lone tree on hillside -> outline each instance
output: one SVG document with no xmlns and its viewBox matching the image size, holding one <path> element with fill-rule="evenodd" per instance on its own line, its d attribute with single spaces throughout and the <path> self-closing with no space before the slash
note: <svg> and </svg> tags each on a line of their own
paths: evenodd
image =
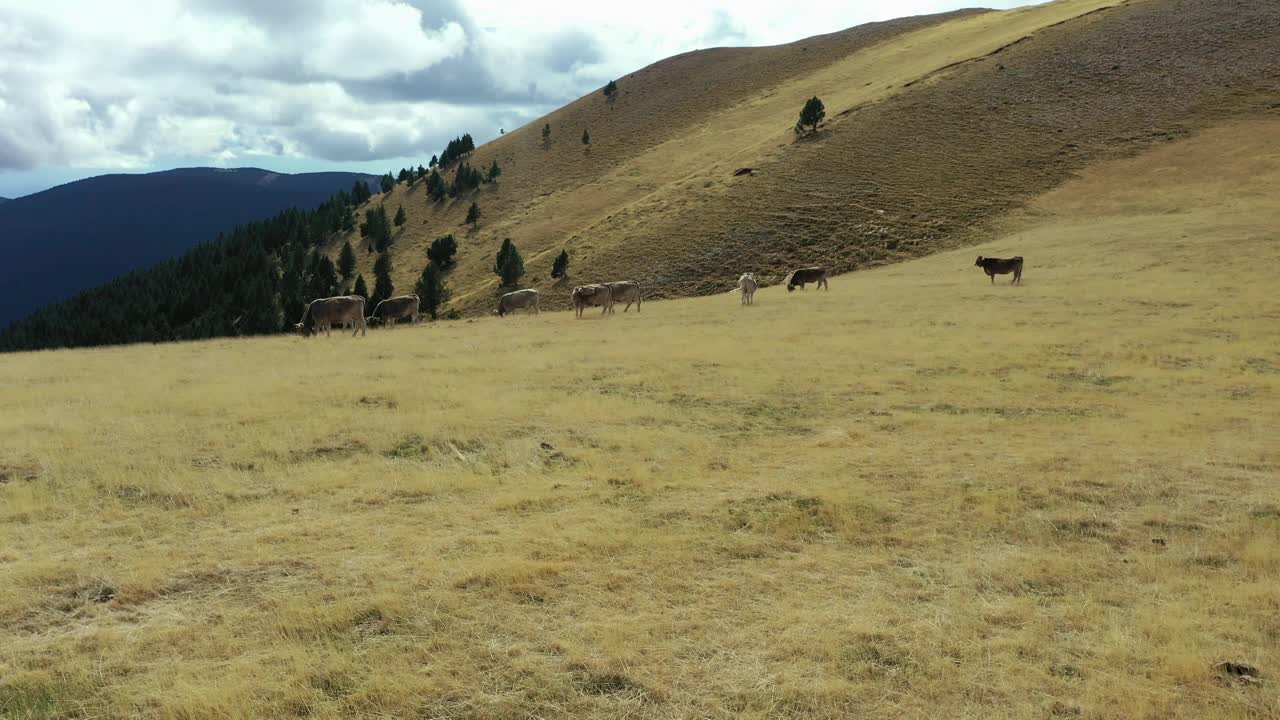
<svg viewBox="0 0 1280 720">
<path fill-rule="evenodd" d="M 467 224 L 471 224 L 474 228 L 477 224 L 478 220 L 481 216 L 481 212 L 474 200 L 467 213 L 465 221 Z"/>
<path fill-rule="evenodd" d="M 612 80 L 603 88 L 603 94 L 609 102 L 612 102 L 616 97 L 618 89 L 616 81 Z"/>
<path fill-rule="evenodd" d="M 582 137 L 582 143 L 585 147 L 590 145 L 590 136 L 588 130 L 584 128 L 584 131 Z"/>
<path fill-rule="evenodd" d="M 363 276 L 358 274 L 351 294 L 363 297 L 368 301 L 369 297 L 369 292 L 366 284 L 363 278 Z"/>
<path fill-rule="evenodd" d="M 486 181 L 492 183 L 500 176 L 502 171 L 494 159 L 488 171 Z"/>
<path fill-rule="evenodd" d="M 400 206 L 394 218 L 394 225 L 397 227 L 403 226 L 407 220 L 407 217 L 403 206 Z"/>
<path fill-rule="evenodd" d="M 524 274 L 524 267 L 523 260 L 518 250 L 510 238 L 506 238 L 495 258 L 494 272 L 500 277 L 504 286 L 514 286 Z"/>
<path fill-rule="evenodd" d="M 542 130 L 542 137 L 544 148 L 549 147 L 551 138 L 551 127 L 548 121 L 544 126 Z"/>
<path fill-rule="evenodd" d="M 374 268 L 376 277 L 373 295 L 368 299 L 367 309 L 370 313 L 377 303 L 392 297 L 394 290 L 391 278 L 392 266 L 392 261 L 389 253 L 381 253 L 375 263 Z"/>
<path fill-rule="evenodd" d="M 825 117 L 825 109 L 823 103 L 818 97 L 814 96 L 806 102 L 800 113 L 799 119 L 795 127 L 796 134 L 811 134 L 815 132 Z"/>
<path fill-rule="evenodd" d="M 554 260 L 551 275 L 552 278 L 564 278 L 568 276 L 569 260 L 567 250 L 563 250 Z"/>
<path fill-rule="evenodd" d="M 346 241 L 342 248 L 338 260 L 337 268 L 341 276 L 344 281 L 349 279 L 354 271 L 357 263 L 357 257 L 349 241 Z"/>
<path fill-rule="evenodd" d="M 425 268 L 415 287 L 415 291 L 420 299 L 422 309 L 428 313 L 432 320 L 436 320 L 438 314 L 447 304 L 451 294 L 442 276 L 442 270 L 433 262 L 429 262 Z"/>
<path fill-rule="evenodd" d="M 434 240 L 426 253 L 429 260 L 443 271 L 449 268 L 455 263 L 455 256 L 457 249 L 457 243 L 453 235 L 449 234 Z"/>
</svg>

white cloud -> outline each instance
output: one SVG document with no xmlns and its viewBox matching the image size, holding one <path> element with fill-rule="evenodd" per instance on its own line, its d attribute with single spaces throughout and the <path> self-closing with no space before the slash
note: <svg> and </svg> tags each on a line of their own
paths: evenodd
<svg viewBox="0 0 1280 720">
<path fill-rule="evenodd" d="M 669 55 L 719 44 L 775 44 L 871 21 L 966 6 L 966 0 L 891 0 L 807 4 L 803 13 L 786 3 L 730 3 L 723 0 L 650 0 L 640 3 L 559 0 L 550 4 L 519 0 L 379 0 L 0 0 L 0 173 L 56 167 L 148 167 L 176 156 L 232 165 L 245 158 L 313 161 L 316 167 L 431 155 L 448 138 L 467 130 L 481 140 L 526 121 L 605 82 Z M 1027 4 L 1019 0 L 998 0 L 999 7 Z"/>
</svg>

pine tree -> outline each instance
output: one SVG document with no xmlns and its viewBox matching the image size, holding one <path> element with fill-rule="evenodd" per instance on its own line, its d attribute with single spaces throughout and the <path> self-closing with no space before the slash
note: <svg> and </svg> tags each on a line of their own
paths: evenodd
<svg viewBox="0 0 1280 720">
<path fill-rule="evenodd" d="M 375 284 L 373 296 L 369 298 L 368 309 L 371 310 L 376 307 L 377 303 L 392 297 L 394 290 L 391 278 L 393 268 L 390 253 L 381 253 L 374 265 L 375 277 Z"/>
<path fill-rule="evenodd" d="M 552 278 L 564 278 L 568 276 L 569 258 L 567 250 L 563 250 L 554 260 L 551 275 Z"/>
<path fill-rule="evenodd" d="M 344 210 L 340 229 L 344 232 L 350 232 L 356 228 L 356 220 L 352 208 L 346 207 Z"/>
<path fill-rule="evenodd" d="M 420 300 L 422 310 L 428 313 L 432 320 L 436 320 L 439 313 L 447 304 L 451 294 L 443 278 L 442 271 L 434 262 L 429 261 L 415 287 L 415 291 Z"/>
<path fill-rule="evenodd" d="M 501 173 L 502 172 L 495 158 L 488 172 L 487 179 L 488 182 L 494 182 Z"/>
<path fill-rule="evenodd" d="M 369 238 L 369 247 L 374 251 L 385 252 L 392 242 L 392 236 L 391 225 L 385 207 L 380 205 L 367 211 L 366 212 L 366 223 L 362 225 L 362 229 L 367 228 L 366 234 Z"/>
<path fill-rule="evenodd" d="M 403 183 L 409 180 L 411 180 L 410 171 L 402 167 L 396 179 L 397 183 Z"/>
<path fill-rule="evenodd" d="M 403 206 L 400 206 L 394 218 L 394 225 L 397 227 L 401 227 L 406 223 L 407 219 Z"/>
<path fill-rule="evenodd" d="M 443 270 L 450 268 L 455 262 L 455 256 L 457 249 L 457 243 L 455 237 L 451 234 L 435 239 L 427 251 L 427 258 L 438 267 Z"/>
<path fill-rule="evenodd" d="M 388 193 L 395 187 L 395 180 L 389 171 L 386 175 L 382 176 L 380 183 L 381 183 L 381 189 L 382 193 Z"/>
<path fill-rule="evenodd" d="M 590 146 L 590 138 L 588 130 L 585 128 L 582 137 L 582 144 L 586 146 Z"/>
<path fill-rule="evenodd" d="M 524 273 L 524 267 L 523 260 L 518 250 L 510 238 L 507 238 L 495 257 L 494 271 L 502 280 L 503 286 L 511 286 L 516 284 Z"/>
<path fill-rule="evenodd" d="M 339 256 L 337 268 L 343 280 L 349 280 L 355 269 L 357 264 L 357 258 L 349 241 L 344 243 Z"/>
<path fill-rule="evenodd" d="M 551 127 L 549 123 L 544 124 L 544 128 L 542 130 L 542 138 L 544 147 L 549 147 L 551 138 Z"/>
<path fill-rule="evenodd" d="M 420 164 L 417 168 L 415 181 L 423 179 L 427 177 L 427 170 Z"/>
<path fill-rule="evenodd" d="M 603 93 L 607 100 L 611 102 L 616 98 L 618 88 L 615 80 L 611 80 L 603 89 Z"/>
<path fill-rule="evenodd" d="M 815 132 L 825 117 L 825 109 L 823 103 L 818 97 L 814 96 L 806 102 L 800 113 L 799 119 L 795 127 L 796 134 L 811 134 Z"/>
<path fill-rule="evenodd" d="M 476 226 L 481 215 L 481 212 L 474 200 L 467 213 L 465 222 L 472 225 L 474 229 L 475 225 Z"/>
<path fill-rule="evenodd" d="M 356 278 L 355 284 L 351 294 L 363 297 L 367 300 L 369 299 L 369 294 L 367 286 L 362 275 L 358 274 Z"/>
<path fill-rule="evenodd" d="M 428 163 L 428 167 L 433 170 L 436 169 L 439 164 L 439 159 L 437 155 L 433 155 Z"/>
</svg>

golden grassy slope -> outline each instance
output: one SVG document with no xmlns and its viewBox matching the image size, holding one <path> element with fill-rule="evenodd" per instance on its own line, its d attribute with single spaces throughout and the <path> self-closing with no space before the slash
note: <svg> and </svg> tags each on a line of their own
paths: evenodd
<svg viewBox="0 0 1280 720">
<path fill-rule="evenodd" d="M 364 340 L 276 338 L 5 355 L 0 366 L 0 711 L 11 717 L 899 717 L 1279 718 L 1280 454 L 1280 304 L 1272 278 L 1280 258 L 1280 122 L 1237 124 L 1091 171 L 1036 203 L 984 246 L 833 279 L 830 293 L 761 290 L 752 309 L 730 295 L 646 304 L 643 313 L 577 320 L 561 312 L 375 332 Z M 974 254 L 1027 256 L 1024 287 L 993 286 L 971 264 Z M 1267 677 L 1259 687 L 1225 683 L 1209 667 L 1224 657 L 1254 663 Z"/>
<path fill-rule="evenodd" d="M 1063 0 L 1009 12 L 961 13 L 866 26 L 777 48 L 710 50 L 678 56 L 620 79 L 621 97 L 611 105 L 595 92 L 548 116 L 556 138 L 549 151 L 541 148 L 542 119 L 478 149 L 472 163 L 485 168 L 496 157 L 505 170 L 500 183 L 475 195 L 486 217 L 473 233 L 462 224 L 471 196 L 428 208 L 424 187 L 396 188 L 384 201 L 392 211 L 403 203 L 410 220 L 395 244 L 396 286 L 407 291 L 425 264 L 425 247 L 437 236 L 455 232 L 462 244 L 459 268 L 450 277 L 456 306 L 468 312 L 491 311 L 497 290 L 491 259 L 505 236 L 513 239 L 527 257 L 525 285 L 540 287 L 551 307 L 566 307 L 569 284 L 549 281 L 550 264 L 563 247 L 571 251 L 573 283 L 628 277 L 640 281 L 654 297 L 708 294 L 747 269 L 779 279 L 786 267 L 822 263 L 841 271 L 882 264 L 976 241 L 993 221 L 1093 162 L 1138 151 L 1227 118 L 1273 112 L 1280 104 L 1280 61 L 1270 49 L 1280 42 L 1280 7 L 1250 0 Z M 815 93 L 828 105 L 828 128 L 816 141 L 797 143 L 791 131 L 800 105 Z M 586 126 L 594 141 L 589 152 L 578 142 Z M 374 257 L 363 256 L 361 270 L 369 280 Z M 757 169 L 755 176 L 734 177 L 742 166 Z M 335 255 L 344 237 L 327 248 Z"/>
</svg>

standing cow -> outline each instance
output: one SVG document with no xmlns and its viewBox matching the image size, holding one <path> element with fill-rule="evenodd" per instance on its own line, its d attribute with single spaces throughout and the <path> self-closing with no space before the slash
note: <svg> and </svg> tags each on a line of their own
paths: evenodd
<svg viewBox="0 0 1280 720">
<path fill-rule="evenodd" d="M 637 312 L 640 312 L 641 300 L 641 291 L 638 283 L 631 281 L 617 281 L 604 284 L 610 289 L 611 296 L 610 313 L 614 312 L 612 305 L 626 303 L 624 313 L 628 311 L 632 303 L 636 304 Z"/>
<path fill-rule="evenodd" d="M 737 286 L 741 293 L 740 304 L 745 305 L 749 305 L 753 304 L 754 294 L 758 288 L 758 284 L 754 277 L 753 273 L 745 273 L 740 278 Z"/>
<path fill-rule="evenodd" d="M 308 305 L 300 322 L 294 326 L 305 336 L 317 335 L 322 331 L 328 336 L 333 325 L 346 326 L 349 322 L 353 328 L 353 337 L 358 333 L 362 335 L 366 334 L 365 307 L 365 298 L 358 296 L 339 296 L 314 300 Z"/>
<path fill-rule="evenodd" d="M 797 287 L 804 291 L 806 284 L 817 283 L 819 288 L 829 290 L 827 279 L 827 271 L 819 267 L 808 268 L 795 270 L 788 274 L 786 282 L 788 292 L 792 292 Z"/>
<path fill-rule="evenodd" d="M 370 319 L 392 328 L 400 319 L 408 319 L 410 323 L 416 325 L 419 317 L 420 298 L 415 294 L 392 298 L 380 301 L 374 310 Z"/>
<path fill-rule="evenodd" d="M 602 315 L 607 313 L 611 310 L 613 301 L 610 288 L 606 285 L 597 284 L 575 287 L 572 293 L 572 299 L 575 310 L 576 317 L 581 317 L 585 308 L 598 306 L 603 307 Z"/>
<path fill-rule="evenodd" d="M 982 268 L 986 275 L 990 276 L 991 284 L 994 284 L 995 275 L 1013 273 L 1014 277 L 1010 284 L 1020 284 L 1020 280 L 1024 262 L 1021 256 L 1006 259 L 998 258 L 987 258 L 979 255 L 974 265 Z"/>
<path fill-rule="evenodd" d="M 504 294 L 499 300 L 497 314 L 501 317 L 512 312 L 517 309 L 531 310 L 536 314 L 540 314 L 539 305 L 540 295 L 536 289 L 523 289 Z"/>
</svg>

